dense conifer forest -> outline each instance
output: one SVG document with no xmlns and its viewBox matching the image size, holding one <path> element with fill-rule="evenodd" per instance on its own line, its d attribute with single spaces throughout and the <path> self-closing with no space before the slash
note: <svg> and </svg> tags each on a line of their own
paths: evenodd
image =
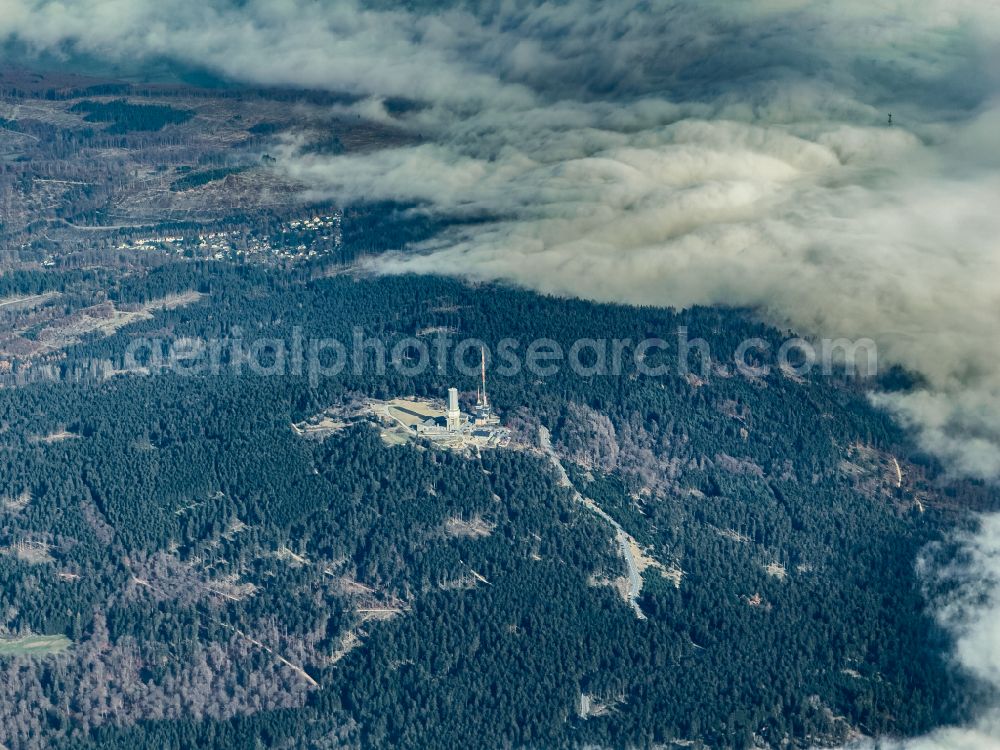
<svg viewBox="0 0 1000 750">
<path fill-rule="evenodd" d="M 72 644 L 60 654 L 0 658 L 0 740 L 9 747 L 501 747 L 648 746 L 675 740 L 738 748 L 787 740 L 797 747 L 837 742 L 852 734 L 912 734 L 967 716 L 976 696 L 948 664 L 948 643 L 927 612 L 914 564 L 920 550 L 958 523 L 954 508 L 984 502 L 981 487 L 942 484 L 936 470 L 848 377 L 746 377 L 724 366 L 723 355 L 753 336 L 778 344 L 784 335 L 735 310 L 638 308 L 550 298 L 502 286 L 473 286 L 442 278 L 366 277 L 307 267 L 289 271 L 188 262 L 101 280 L 111 301 L 122 309 L 190 290 L 204 295 L 192 305 L 162 310 L 107 337 L 88 336 L 44 368 L 16 364 L 0 397 L 0 623 L 9 634 L 65 634 Z M 321 441 L 301 437 L 290 425 L 350 399 L 412 395 L 439 398 L 450 385 L 474 392 L 476 376 L 433 366 L 419 373 L 351 364 L 335 376 L 254 373 L 223 355 L 218 373 L 182 374 L 163 368 L 119 375 L 138 337 L 168 345 L 188 337 L 232 341 L 338 339 L 349 346 L 359 331 L 392 347 L 407 338 L 474 337 L 494 351 L 501 340 L 552 340 L 568 351 L 576 339 L 663 339 L 645 365 L 667 364 L 665 374 L 643 375 L 629 359 L 620 373 L 491 374 L 492 401 L 528 447 L 463 456 L 421 444 L 389 445 L 363 419 Z M 548 427 L 574 486 L 600 506 L 659 561 L 682 571 L 679 583 L 647 568 L 638 618 L 608 582 L 624 573 L 609 524 L 580 506 L 531 442 L 539 426 Z M 95 271 L 10 275 L 0 281 L 12 294 L 64 289 L 68 301 Z M 710 367 L 678 368 L 677 329 L 721 355 Z M 891 457 L 905 466 L 905 484 L 885 475 Z M 487 531 L 454 534 L 455 525 L 474 519 Z"/>
<path fill-rule="evenodd" d="M 70 111 L 86 113 L 84 118 L 87 122 L 100 123 L 111 123 L 104 129 L 110 134 L 121 134 L 133 131 L 157 131 L 168 125 L 186 122 L 193 116 L 191 112 L 160 105 L 134 104 L 122 99 L 108 102 L 92 101 L 83 101 L 73 106 Z"/>
</svg>

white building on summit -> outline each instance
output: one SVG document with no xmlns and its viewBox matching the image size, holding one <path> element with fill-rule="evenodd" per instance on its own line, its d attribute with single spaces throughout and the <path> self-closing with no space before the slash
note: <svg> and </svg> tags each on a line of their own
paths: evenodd
<svg viewBox="0 0 1000 750">
<path fill-rule="evenodd" d="M 448 400 L 446 416 L 446 429 L 451 432 L 455 432 L 461 429 L 462 420 L 461 413 L 459 406 L 459 397 L 457 388 L 452 387 L 448 389 Z"/>
<path fill-rule="evenodd" d="M 502 426 L 499 416 L 494 413 L 489 401 L 486 385 L 485 350 L 481 354 L 480 379 L 476 400 L 470 414 L 462 413 L 458 388 L 448 387 L 445 408 L 417 399 L 396 399 L 390 402 L 372 402 L 372 409 L 377 414 L 424 438 L 449 447 L 469 447 L 473 448 L 504 447 L 510 443 L 510 431 Z"/>
</svg>

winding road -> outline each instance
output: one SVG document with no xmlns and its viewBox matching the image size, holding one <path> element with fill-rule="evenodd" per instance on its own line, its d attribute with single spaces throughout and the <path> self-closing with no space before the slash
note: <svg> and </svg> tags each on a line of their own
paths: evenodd
<svg viewBox="0 0 1000 750">
<path fill-rule="evenodd" d="M 639 568 L 632 551 L 634 541 L 618 522 L 609 515 L 592 500 L 584 496 L 574 487 L 560 459 L 552 446 L 550 433 L 546 427 L 539 426 L 539 440 L 542 451 L 547 455 L 559 478 L 559 484 L 570 489 L 575 499 L 611 525 L 614 529 L 619 551 L 627 564 L 629 585 L 626 598 L 639 620 L 647 618 L 637 603 L 643 582 Z"/>
</svg>

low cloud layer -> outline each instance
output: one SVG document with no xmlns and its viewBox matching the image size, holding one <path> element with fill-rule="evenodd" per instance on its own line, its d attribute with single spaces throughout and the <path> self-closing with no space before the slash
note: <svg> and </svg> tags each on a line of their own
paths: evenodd
<svg viewBox="0 0 1000 750">
<path fill-rule="evenodd" d="M 178 0 L 83 0 L 68 5 L 44 0 L 6 0 L 0 19 L 0 37 L 30 49 L 124 61 L 162 57 L 200 66 L 240 81 L 344 90 L 365 98 L 356 108 L 370 118 L 393 119 L 381 104 L 387 97 L 413 97 L 427 106 L 399 116 L 394 123 L 423 136 L 423 144 L 361 155 L 316 156 L 286 144 L 280 167 L 308 184 L 315 194 L 342 199 L 394 199 L 414 202 L 430 213 L 495 219 L 451 230 L 424 247 L 377 261 L 384 272 L 420 271 L 511 281 L 545 291 L 608 300 L 681 306 L 714 303 L 754 307 L 774 322 L 820 336 L 876 339 L 882 363 L 899 363 L 922 376 L 924 385 L 909 394 L 874 394 L 875 402 L 893 411 L 955 475 L 1000 479 L 1000 5 L 984 0 L 690 0 L 521 2 L 411 3 L 425 9 L 295 0 L 189 3 Z M 946 569 L 970 596 L 941 604 L 941 621 L 956 633 L 958 662 L 1000 689 L 1000 522 L 986 518 L 980 535 L 967 539 L 965 565 Z M 915 748 L 999 747 L 1000 727 L 994 714 L 973 728 L 946 730 L 906 744 Z"/>
</svg>

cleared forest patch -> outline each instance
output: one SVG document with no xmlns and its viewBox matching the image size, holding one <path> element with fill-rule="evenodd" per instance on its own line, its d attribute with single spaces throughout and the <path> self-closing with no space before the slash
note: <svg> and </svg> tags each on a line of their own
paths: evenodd
<svg viewBox="0 0 1000 750">
<path fill-rule="evenodd" d="M 5 497 L 0 502 L 4 510 L 13 513 L 18 513 L 26 508 L 31 502 L 32 496 L 30 490 L 24 490 L 16 497 Z"/>
<path fill-rule="evenodd" d="M 57 635 L 29 635 L 13 638 L 0 638 L 0 656 L 19 656 L 28 655 L 41 656 L 64 651 L 73 644 L 65 635 L 59 634 Z"/>
<path fill-rule="evenodd" d="M 445 523 L 445 530 L 448 536 L 464 538 L 479 538 L 489 536 L 494 529 L 494 525 L 484 520 L 477 515 L 468 520 L 465 520 L 457 517 L 449 518 Z"/>
</svg>

